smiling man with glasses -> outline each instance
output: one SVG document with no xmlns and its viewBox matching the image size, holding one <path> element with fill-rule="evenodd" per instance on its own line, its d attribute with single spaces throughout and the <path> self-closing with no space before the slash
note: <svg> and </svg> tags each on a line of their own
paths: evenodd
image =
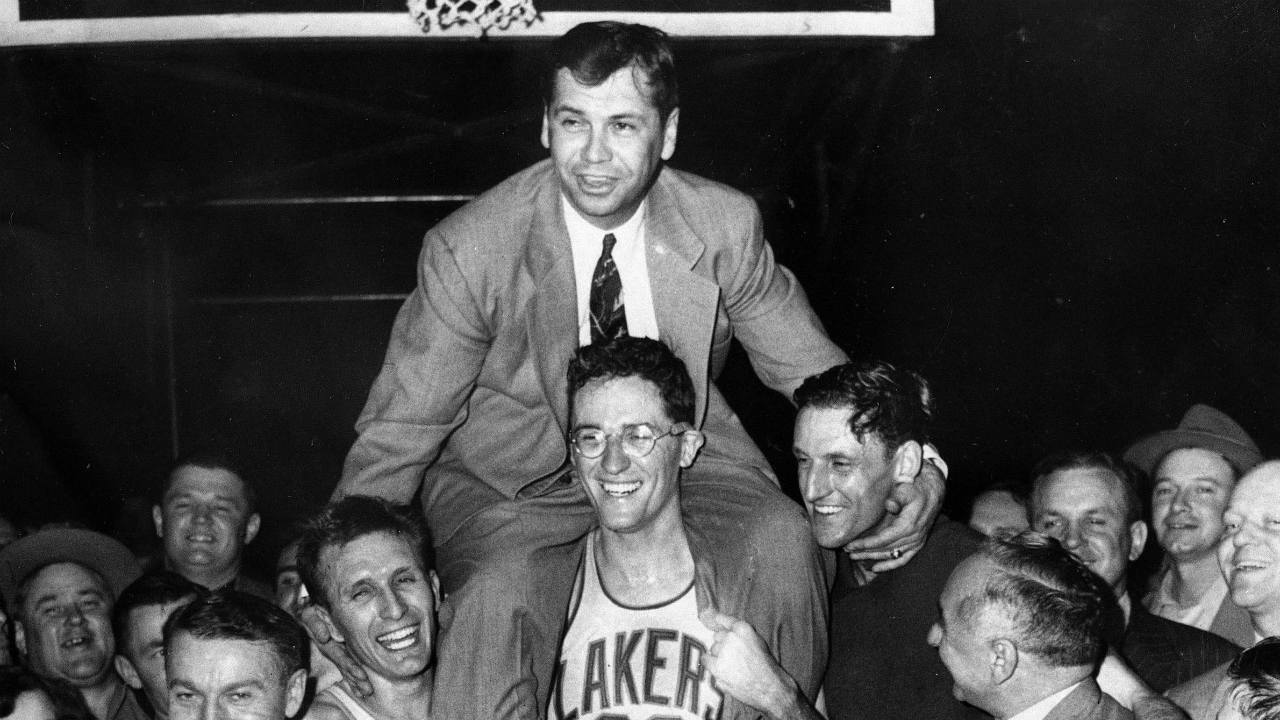
<svg viewBox="0 0 1280 720">
<path fill-rule="evenodd" d="M 548 710 L 550 718 L 613 716 L 703 718 L 755 717 L 759 715 L 718 687 L 709 668 L 715 666 L 717 610 L 745 620 L 758 629 L 783 667 L 802 680 L 793 687 L 812 698 L 825 649 L 797 639 L 816 637 L 807 629 L 816 619 L 777 600 L 774 588 L 822 581 L 808 576 L 816 564 L 800 561 L 768 565 L 790 570 L 751 576 L 716 571 L 726 553 L 743 551 L 710 543 L 703 526 L 713 521 L 700 506 L 681 502 L 681 472 L 693 464 L 706 440 L 694 423 L 695 390 L 683 362 L 659 341 L 624 336 L 578 349 L 569 369 L 572 462 L 577 480 L 596 511 L 599 527 L 589 535 L 575 584 L 567 628 Z M 779 548 L 802 546 L 779 537 Z"/>
</svg>

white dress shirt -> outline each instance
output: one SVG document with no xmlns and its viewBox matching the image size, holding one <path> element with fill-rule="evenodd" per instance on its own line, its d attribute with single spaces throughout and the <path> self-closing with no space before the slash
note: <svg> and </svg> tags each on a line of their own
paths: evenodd
<svg viewBox="0 0 1280 720">
<path fill-rule="evenodd" d="M 1008 720 L 1042 720 L 1068 695 L 1085 681 L 1082 680 L 1041 700 L 1007 719 Z"/>
<path fill-rule="evenodd" d="M 658 328 L 647 267 L 645 218 L 648 200 L 643 202 L 630 219 L 614 229 L 601 230 L 587 221 L 562 194 L 561 203 L 572 249 L 577 296 L 579 343 L 584 346 L 591 343 L 589 302 L 592 278 L 603 247 L 603 236 L 612 233 L 616 240 L 612 255 L 622 286 L 622 297 L 629 336 L 659 339 Z"/>
</svg>

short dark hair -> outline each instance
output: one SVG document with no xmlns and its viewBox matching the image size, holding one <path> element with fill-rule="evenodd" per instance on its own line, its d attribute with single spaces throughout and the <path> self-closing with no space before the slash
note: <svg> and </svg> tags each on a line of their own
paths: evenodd
<svg viewBox="0 0 1280 720">
<path fill-rule="evenodd" d="M 556 77 L 561 68 L 568 69 L 576 81 L 588 86 L 598 86 L 620 69 L 631 67 L 644 72 L 643 84 L 637 77 L 637 85 L 648 89 L 648 95 L 664 122 L 679 104 L 678 89 L 674 58 L 665 32 L 649 26 L 608 21 L 580 23 L 551 44 L 544 82 L 544 102 L 549 109 L 553 100 Z"/>
<path fill-rule="evenodd" d="M 309 669 L 309 642 L 306 632 L 289 613 L 266 600 L 239 591 L 223 590 L 198 598 L 171 615 L 165 624 L 163 633 L 166 653 L 171 652 L 174 639 L 178 633 L 186 633 L 203 640 L 238 640 L 267 644 L 276 658 L 277 666 L 285 679 L 298 669 Z"/>
<path fill-rule="evenodd" d="M 696 393 L 685 365 L 665 344 L 656 340 L 624 335 L 578 348 L 570 362 L 568 369 L 569 409 L 572 417 L 575 395 L 590 381 L 630 377 L 638 377 L 654 384 L 659 391 L 664 411 L 673 422 L 693 424 L 695 420 Z"/>
<path fill-rule="evenodd" d="M 841 364 L 806 379 L 793 395 L 798 409 L 813 407 L 823 409 L 851 409 L 850 429 L 860 443 L 867 435 L 878 435 L 891 453 L 905 442 L 913 440 L 923 444 L 929 442 L 931 425 L 935 410 L 933 396 L 928 384 L 921 376 L 913 372 L 899 369 L 886 361 Z"/>
<path fill-rule="evenodd" d="M 256 490 L 249 480 L 241 465 L 225 450 L 215 447 L 199 447 L 177 458 L 170 467 L 165 479 L 160 498 L 161 504 L 171 488 L 176 472 L 183 467 L 194 467 L 211 470 L 222 470 L 236 476 L 240 481 L 245 499 L 248 514 L 256 513 L 257 501 Z"/>
<path fill-rule="evenodd" d="M 332 600 L 327 594 L 326 579 L 321 568 L 321 552 L 328 547 L 340 547 L 369 534 L 384 532 L 398 536 L 405 540 L 416 555 L 424 570 L 434 570 L 434 557 L 425 523 L 417 512 L 409 506 L 392 504 L 380 498 L 352 494 L 330 504 L 304 526 L 298 540 L 297 565 L 299 576 L 309 591 L 313 602 L 330 609 Z"/>
<path fill-rule="evenodd" d="M 113 609 L 112 618 L 112 626 L 118 653 L 128 655 L 124 651 L 128 646 L 130 631 L 129 615 L 134 609 L 154 605 L 163 605 L 177 602 L 184 599 L 201 597 L 208 592 L 204 587 L 185 578 L 177 573 L 166 570 L 157 570 L 141 576 L 122 591 Z"/>
<path fill-rule="evenodd" d="M 1143 484 L 1143 475 L 1136 467 L 1117 456 L 1107 452 L 1088 450 L 1072 450 L 1052 454 L 1037 463 L 1031 472 L 1032 496 L 1039 483 L 1054 472 L 1076 469 L 1099 469 L 1108 471 L 1115 475 L 1120 483 L 1126 507 L 1124 514 L 1126 523 L 1132 523 L 1143 519 L 1144 508 L 1140 488 Z"/>
<path fill-rule="evenodd" d="M 1115 603 L 1114 594 L 1104 581 L 1053 538 L 1034 531 L 1025 531 L 1012 537 L 987 539 L 977 552 L 995 563 L 997 569 L 980 592 L 962 600 L 961 615 L 967 619 L 984 607 L 997 604 L 1004 610 L 1017 632 L 1020 648 L 1037 656 L 1051 666 L 1064 667 L 1092 664 L 1099 660 L 1105 648 L 1103 637 L 1104 619 Z"/>
<path fill-rule="evenodd" d="M 1239 691 L 1234 700 L 1227 700 L 1235 703 L 1240 714 L 1251 720 L 1280 720 L 1280 637 L 1271 636 L 1240 653 L 1231 664 L 1227 674 L 1231 682 Z"/>
<path fill-rule="evenodd" d="M 0 667 L 0 718 L 8 718 L 13 714 L 19 696 L 25 692 L 37 692 L 45 694 L 54 706 L 56 720 L 95 720 L 81 694 L 77 689 L 62 679 L 43 677 L 21 666 Z"/>
</svg>

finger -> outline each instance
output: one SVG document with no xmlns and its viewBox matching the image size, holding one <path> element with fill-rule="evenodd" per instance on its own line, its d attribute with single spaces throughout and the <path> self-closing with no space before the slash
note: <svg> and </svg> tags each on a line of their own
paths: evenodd
<svg viewBox="0 0 1280 720">
<path fill-rule="evenodd" d="M 718 611 L 717 609 L 709 607 L 699 613 L 699 619 L 707 628 L 715 632 L 727 631 L 730 630 L 735 619 Z"/>
</svg>

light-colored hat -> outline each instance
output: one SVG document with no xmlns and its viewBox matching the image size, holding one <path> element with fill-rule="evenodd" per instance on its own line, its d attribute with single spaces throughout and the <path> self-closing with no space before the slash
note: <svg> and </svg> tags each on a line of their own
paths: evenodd
<svg viewBox="0 0 1280 720">
<path fill-rule="evenodd" d="M 69 528 L 57 528 L 40 531 L 11 543 L 0 551 L 0 593 L 12 609 L 18 585 L 31 573 L 50 564 L 60 562 L 73 562 L 94 570 L 105 579 L 114 598 L 141 574 L 136 558 L 123 544 L 108 536 L 90 530 Z"/>
<path fill-rule="evenodd" d="M 1124 454 L 1124 459 L 1136 465 L 1150 476 L 1154 474 L 1157 465 L 1170 451 L 1181 448 L 1202 448 L 1222 455 L 1243 475 L 1263 460 L 1258 446 L 1240 425 L 1219 410 L 1203 404 L 1196 404 L 1187 411 L 1177 428 L 1156 433 L 1140 440 L 1128 448 Z"/>
</svg>

